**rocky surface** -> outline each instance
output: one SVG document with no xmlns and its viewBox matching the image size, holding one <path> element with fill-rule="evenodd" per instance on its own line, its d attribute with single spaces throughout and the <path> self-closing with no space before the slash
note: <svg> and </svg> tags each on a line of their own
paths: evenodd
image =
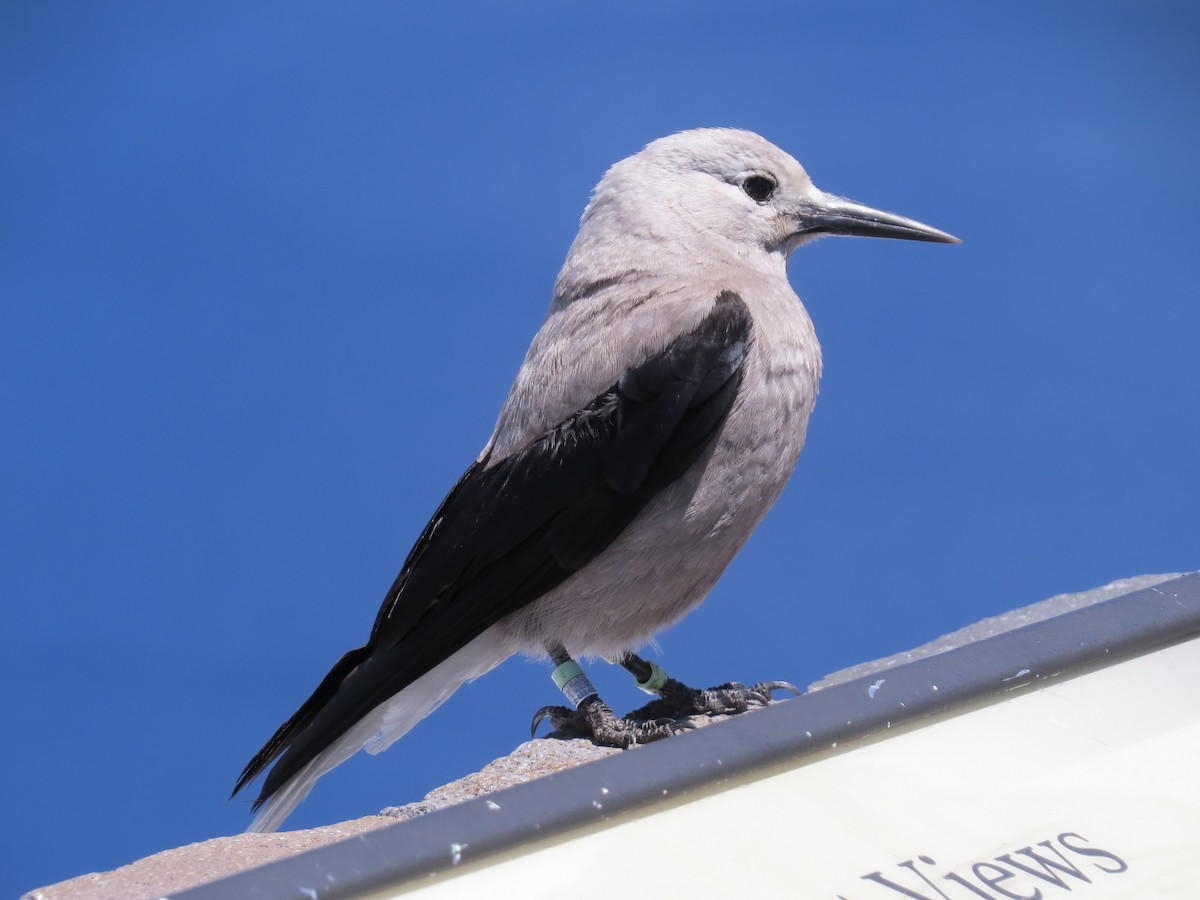
<svg viewBox="0 0 1200 900">
<path fill-rule="evenodd" d="M 808 690 L 817 690 L 888 670 L 896 666 L 980 640 L 1100 602 L 1181 577 L 1184 573 L 1137 576 L 1118 580 L 1097 588 L 1081 592 L 1059 594 L 1042 601 L 1010 611 L 995 617 L 989 617 L 913 649 L 888 657 L 856 665 L 828 675 L 809 686 Z"/>
<path fill-rule="evenodd" d="M 423 800 L 400 807 L 388 807 L 378 815 L 320 828 L 271 834 L 246 834 L 217 838 L 155 854 L 110 872 L 88 874 L 27 893 L 24 900 L 151 900 L 315 848 L 414 817 L 622 751 L 596 746 L 587 740 L 540 740 L 520 744 L 510 755 L 490 763 L 484 769 L 432 791 Z M 811 691 L 890 669 L 897 665 L 1179 577 L 1173 574 L 1126 578 L 1086 592 L 1063 594 L 971 625 L 915 649 L 834 673 L 810 686 Z M 720 720 L 696 717 L 692 722 L 701 728 Z"/>
<path fill-rule="evenodd" d="M 192 887 L 377 828 L 395 824 L 395 820 L 379 816 L 367 817 L 321 828 L 271 834 L 245 834 L 217 838 L 158 853 L 112 871 L 85 875 L 28 893 L 23 900 L 147 900 Z"/>
</svg>

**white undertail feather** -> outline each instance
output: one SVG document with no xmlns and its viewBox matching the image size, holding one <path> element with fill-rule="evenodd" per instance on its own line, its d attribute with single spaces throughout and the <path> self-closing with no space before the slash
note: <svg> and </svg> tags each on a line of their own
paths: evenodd
<svg viewBox="0 0 1200 900">
<path fill-rule="evenodd" d="M 435 710 L 464 684 L 485 674 L 512 654 L 511 644 L 503 641 L 494 628 L 485 632 L 469 644 L 416 680 L 413 684 L 374 709 L 303 768 L 266 801 L 247 829 L 247 833 L 275 832 L 301 801 L 306 797 L 320 777 L 363 749 L 372 754 L 381 752 L 402 737 L 420 721 Z"/>
</svg>

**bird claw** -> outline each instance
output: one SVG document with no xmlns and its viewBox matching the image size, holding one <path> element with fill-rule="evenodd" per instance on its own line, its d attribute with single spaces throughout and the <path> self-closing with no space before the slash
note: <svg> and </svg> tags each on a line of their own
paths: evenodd
<svg viewBox="0 0 1200 900">
<path fill-rule="evenodd" d="M 548 718 L 552 727 L 551 735 L 586 738 L 601 746 L 627 749 L 681 733 L 696 728 L 691 722 L 670 717 L 658 717 L 651 719 L 638 719 L 634 715 L 619 717 L 602 701 L 597 700 L 576 711 L 564 706 L 544 706 L 535 713 L 530 736 L 536 736 L 537 727 Z"/>
<path fill-rule="evenodd" d="M 602 745 L 628 749 L 640 744 L 648 743 L 676 735 L 695 728 L 691 722 L 671 717 L 661 717 L 650 720 L 639 720 L 632 716 L 616 717 L 609 709 L 606 715 L 602 713 L 590 721 L 592 732 L 590 736 L 595 743 Z"/>
<path fill-rule="evenodd" d="M 623 717 L 617 717 L 608 705 L 597 699 L 581 709 L 550 705 L 540 708 L 534 715 L 531 727 L 531 738 L 536 736 L 538 725 L 549 719 L 552 734 L 567 737 L 584 737 L 599 745 L 624 749 L 696 729 L 688 717 L 696 715 L 729 715 L 771 705 L 773 692 L 786 691 L 801 697 L 802 691 L 786 681 L 768 681 L 749 686 L 738 682 L 730 682 L 705 690 L 692 689 L 673 679 L 668 679 L 657 699 Z"/>
<path fill-rule="evenodd" d="M 693 689 L 674 679 L 669 679 L 659 692 L 660 698 L 631 713 L 629 717 L 642 720 L 665 716 L 676 718 L 697 715 L 727 715 L 740 713 L 771 705 L 773 692 L 784 689 L 798 696 L 803 693 L 791 683 L 780 681 L 765 682 L 750 686 L 737 682 L 729 682 L 704 690 Z"/>
<path fill-rule="evenodd" d="M 687 731 L 696 730 L 697 726 L 687 719 L 662 718 L 657 720 L 653 724 L 665 726 L 671 729 L 673 734 L 679 734 Z"/>
<path fill-rule="evenodd" d="M 803 691 L 789 682 L 778 680 L 756 684 L 753 688 L 754 691 L 763 694 L 769 699 L 774 691 L 784 690 L 789 692 L 795 696 L 803 696 Z"/>
<path fill-rule="evenodd" d="M 542 707 L 535 713 L 532 721 L 530 733 L 531 739 L 536 737 L 537 728 L 543 720 L 550 719 L 552 732 L 562 730 L 571 726 L 574 719 L 578 714 L 576 710 L 561 706 L 548 705 Z"/>
</svg>

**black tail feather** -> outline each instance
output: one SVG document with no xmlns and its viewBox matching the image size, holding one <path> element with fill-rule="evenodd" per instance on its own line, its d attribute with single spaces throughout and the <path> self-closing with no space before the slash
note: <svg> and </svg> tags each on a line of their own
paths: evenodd
<svg viewBox="0 0 1200 900">
<path fill-rule="evenodd" d="M 342 656 L 303 705 L 273 735 L 245 767 L 230 797 L 235 796 L 282 754 L 300 732 L 306 728 L 336 693 L 345 678 L 369 656 L 372 648 L 370 644 L 349 651 Z M 265 792 L 255 800 L 252 809 L 257 810 L 271 795 Z"/>
</svg>

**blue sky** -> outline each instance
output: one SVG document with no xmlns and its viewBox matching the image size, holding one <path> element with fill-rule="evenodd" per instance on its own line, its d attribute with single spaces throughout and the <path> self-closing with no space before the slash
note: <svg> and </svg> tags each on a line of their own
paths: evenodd
<svg viewBox="0 0 1200 900">
<path fill-rule="evenodd" d="M 241 767 L 345 650 L 364 641 L 379 602 L 429 513 L 484 442 L 545 304 L 589 192 L 607 166 L 659 136 L 688 127 L 729 124 L 758 131 L 802 160 L 819 186 L 959 234 L 962 247 L 829 238 L 796 253 L 790 271 L 824 345 L 826 377 L 798 470 L 783 498 L 702 608 L 660 638 L 664 666 L 693 684 L 780 677 L 803 684 L 842 666 L 907 648 L 992 613 L 1128 575 L 1200 568 L 1199 255 L 1196 250 L 1200 19 L 1193 4 L 618 3 L 595 11 L 544 4 L 438 6 L 287 1 L 190 4 L 6 2 L 0 12 L 0 392 L 5 430 L 0 450 L 0 582 L 6 599 L 0 658 L 7 710 L 0 892 L 8 894 L 245 827 L 249 802 L 224 802 Z M 526 738 L 532 712 L 557 698 L 546 668 L 514 660 L 459 695 L 381 758 L 359 757 L 324 779 L 288 825 L 322 825 L 408 801 L 505 753 Z M 599 666 L 594 679 L 619 710 L 643 702 L 624 675 Z"/>
</svg>

